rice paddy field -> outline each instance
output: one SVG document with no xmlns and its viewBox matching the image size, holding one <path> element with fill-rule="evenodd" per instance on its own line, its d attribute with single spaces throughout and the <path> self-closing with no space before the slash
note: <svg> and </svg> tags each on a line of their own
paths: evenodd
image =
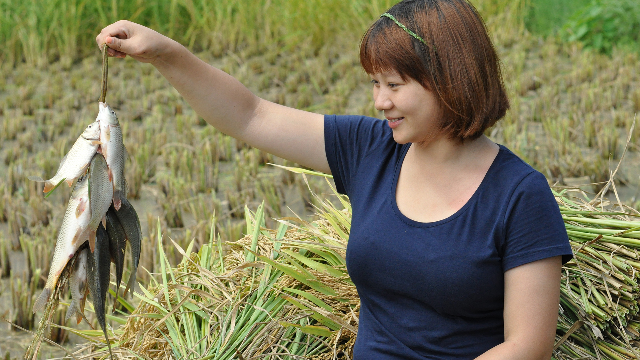
<svg viewBox="0 0 640 360">
<path fill-rule="evenodd" d="M 297 166 L 228 137 L 204 122 L 152 66 L 131 60 L 110 59 L 107 101 L 118 114 L 129 156 L 126 165 L 128 196 L 140 216 L 144 238 L 138 279 L 145 293 L 119 303 L 110 320 L 110 334 L 121 343 L 121 357 L 203 358 L 183 349 L 203 347 L 195 330 L 206 332 L 205 320 L 189 320 L 172 309 L 173 300 L 188 298 L 185 288 L 206 277 L 227 279 L 222 283 L 198 284 L 199 301 L 217 298 L 233 287 L 257 298 L 255 308 L 290 309 L 282 318 L 283 330 L 255 325 L 269 322 L 258 313 L 234 304 L 227 313 L 247 318 L 243 332 L 224 333 L 212 358 L 249 358 L 260 342 L 239 345 L 253 333 L 278 335 L 276 342 L 299 358 L 323 358 L 326 348 L 340 349 L 348 359 L 349 331 L 358 326 L 354 316 L 337 319 L 332 310 L 357 313 L 357 302 L 342 260 L 349 220 L 348 201 L 335 195 L 325 177 L 298 174 L 273 165 Z M 368 76 L 359 68 L 358 43 L 367 26 L 396 1 L 387 0 L 255 0 L 62 1 L 0 1 L 0 317 L 32 331 L 40 319 L 31 313 L 31 304 L 45 283 L 59 227 L 71 190 L 63 185 L 45 200 L 41 185 L 26 178 L 30 176 L 51 177 L 76 138 L 97 115 L 101 81 L 101 56 L 94 39 L 102 27 L 122 18 L 142 23 L 182 42 L 207 62 L 235 76 L 258 95 L 272 101 L 325 114 L 355 113 L 381 117 L 373 106 Z M 588 6 L 577 0 L 561 5 L 549 0 L 471 0 L 484 17 L 502 61 L 503 77 L 511 99 L 511 111 L 486 135 L 509 148 L 544 174 L 555 190 L 579 189 L 581 200 L 600 193 L 599 210 L 625 211 L 629 215 L 640 209 L 640 126 L 635 119 L 640 107 L 639 17 L 630 15 L 638 6 L 634 2 L 599 0 Z M 39 358 L 109 356 L 87 324 L 64 323 L 65 306 L 61 306 L 53 322 L 82 332 L 53 326 L 50 338 L 62 346 L 43 344 Z M 22 358 L 33 336 L 0 321 L 0 356 L 7 359 Z M 131 312 L 162 318 L 162 326 L 132 325 L 126 320 Z M 193 307 L 188 311 L 208 319 L 227 319 L 216 310 Z M 127 345 L 142 330 L 158 335 Z M 313 246 L 301 247 L 301 233 L 314 237 Z M 306 284 L 291 268 L 318 279 Z M 592 358 L 624 358 L 603 350 Z M 322 256 L 323 262 L 306 261 L 300 254 Z M 260 297 L 287 288 L 289 296 Z M 87 318 L 94 328 L 97 322 L 88 304 Z M 260 266 L 241 265 L 260 259 Z M 287 257 L 287 268 L 275 260 Z"/>
</svg>

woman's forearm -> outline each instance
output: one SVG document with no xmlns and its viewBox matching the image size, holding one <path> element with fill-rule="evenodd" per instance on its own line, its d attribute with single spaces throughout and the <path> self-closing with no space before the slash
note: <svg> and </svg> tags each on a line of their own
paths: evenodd
<svg viewBox="0 0 640 360">
<path fill-rule="evenodd" d="M 523 343 L 510 342 L 506 341 L 492 348 L 474 360 L 549 360 L 552 354 L 545 350 L 544 344 L 536 344 L 535 342 Z"/>
<path fill-rule="evenodd" d="M 241 133 L 253 116 L 260 99 L 237 80 L 228 74 L 204 62 L 180 44 L 172 40 L 167 44 L 170 48 L 160 56 L 155 59 L 152 63 L 159 71 L 178 91 L 198 114 L 215 127 L 223 132 L 233 136 L 242 138 Z"/>
<path fill-rule="evenodd" d="M 178 91 L 199 115 L 220 130 L 232 136 L 241 138 L 244 131 L 252 119 L 260 100 L 238 81 L 222 71 L 211 66 L 200 59 L 179 43 L 151 29 L 129 21 L 121 20 L 104 28 L 96 38 L 98 45 L 106 44 L 110 55 L 120 57 L 129 56 L 139 61 L 153 64 L 160 72 Z"/>
</svg>

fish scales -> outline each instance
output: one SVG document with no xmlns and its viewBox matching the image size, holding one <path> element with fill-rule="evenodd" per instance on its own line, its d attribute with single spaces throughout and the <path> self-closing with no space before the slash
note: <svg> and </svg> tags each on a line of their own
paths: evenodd
<svg viewBox="0 0 640 360">
<path fill-rule="evenodd" d="M 88 188 L 88 179 L 86 175 L 81 177 L 73 188 L 71 197 L 68 203 L 56 243 L 54 254 L 47 280 L 44 289 L 33 305 L 33 313 L 44 309 L 44 308 L 56 284 L 61 273 L 69 261 L 80 247 L 87 239 L 83 236 L 90 220 L 90 214 Z"/>
<path fill-rule="evenodd" d="M 100 124 L 100 129 L 101 153 L 105 156 L 113 182 L 113 201 L 115 209 L 119 211 L 121 204 L 121 199 L 126 197 L 126 186 L 124 174 L 126 151 L 123 142 L 123 134 L 116 114 L 107 103 L 99 102 L 99 113 L 97 118 Z"/>
<path fill-rule="evenodd" d="M 72 272 L 70 280 L 70 289 L 72 297 L 72 301 L 67 310 L 65 321 L 72 317 L 71 316 L 76 315 L 77 324 L 79 324 L 84 317 L 84 309 L 88 288 L 87 275 L 88 277 L 88 254 L 89 250 L 87 247 L 83 247 L 77 254 L 78 259 L 76 260 L 75 267 Z"/>
<path fill-rule="evenodd" d="M 108 210 L 106 216 L 106 228 L 109 240 L 111 259 L 115 264 L 116 270 L 116 297 L 121 283 L 124 266 L 124 262 L 126 246 L 126 234 L 117 216 L 115 208 L 112 205 Z"/>
<path fill-rule="evenodd" d="M 117 216 L 125 232 L 126 237 L 130 244 L 131 248 L 132 265 L 133 265 L 129 280 L 124 292 L 125 297 L 129 289 L 134 290 L 141 249 L 141 241 L 142 237 L 139 218 L 136 211 L 127 199 L 123 197 L 122 202 L 122 207 L 116 213 Z"/>
<path fill-rule="evenodd" d="M 113 194 L 113 187 L 110 178 L 106 161 L 102 154 L 96 154 L 91 161 L 89 172 L 90 190 L 89 194 L 90 198 L 91 218 L 88 229 L 89 233 L 89 239 L 91 249 L 93 252 L 95 240 L 95 232 L 100 221 L 104 219 L 111 202 Z"/>
<path fill-rule="evenodd" d="M 110 282 L 110 265 L 111 263 L 109 249 L 109 241 L 107 232 L 100 222 L 96 232 L 96 241 L 93 253 L 89 252 L 88 282 L 91 295 L 97 320 L 103 331 L 109 350 L 112 360 L 113 356 L 111 349 L 106 327 L 106 296 Z"/>
<path fill-rule="evenodd" d="M 93 156 L 96 152 L 100 143 L 100 127 L 97 121 L 88 125 L 84 131 L 63 159 L 55 175 L 50 179 L 45 181 L 44 192 L 47 193 L 53 189 L 59 183 L 64 179 L 70 187 L 75 180 L 84 174 Z M 32 180 L 42 181 L 40 179 L 32 178 Z"/>
</svg>

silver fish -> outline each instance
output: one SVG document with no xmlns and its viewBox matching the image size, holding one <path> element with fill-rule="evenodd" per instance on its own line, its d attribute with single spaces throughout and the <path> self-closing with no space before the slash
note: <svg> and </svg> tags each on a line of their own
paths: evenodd
<svg viewBox="0 0 640 360">
<path fill-rule="evenodd" d="M 45 287 L 33 306 L 34 313 L 44 308 L 56 284 L 61 273 L 69 261 L 74 255 L 81 245 L 87 240 L 85 231 L 88 226 L 91 217 L 90 210 L 88 188 L 88 179 L 86 175 L 80 178 L 74 187 L 66 210 L 58 236 L 54 252 L 54 256 L 50 266 L 50 270 Z"/>
<path fill-rule="evenodd" d="M 100 221 L 104 221 L 106 213 L 110 206 L 113 194 L 113 186 L 111 182 L 107 164 L 102 154 L 96 154 L 91 161 L 89 172 L 90 189 L 89 194 L 91 214 L 91 219 L 88 226 L 89 238 L 89 243 L 92 253 L 95 247 L 95 236 L 96 230 Z"/>
<path fill-rule="evenodd" d="M 123 143 L 123 134 L 116 113 L 105 103 L 99 102 L 99 113 L 97 119 L 100 124 L 100 139 L 101 143 L 100 147 L 100 151 L 104 156 L 108 165 L 114 189 L 113 194 L 113 201 L 115 209 L 119 211 L 121 204 L 121 199 L 126 197 L 126 187 L 124 173 L 126 150 Z"/>
<path fill-rule="evenodd" d="M 56 174 L 50 180 L 44 180 L 38 177 L 28 177 L 32 180 L 37 181 L 45 181 L 44 192 L 47 193 L 57 186 L 63 179 L 71 187 L 73 182 L 83 174 L 84 174 L 93 156 L 96 152 L 100 143 L 100 127 L 97 121 L 88 125 L 61 162 Z"/>
<path fill-rule="evenodd" d="M 87 282 L 88 270 L 88 258 L 89 248 L 84 247 L 77 255 L 76 263 L 71 275 L 70 284 L 70 289 L 72 297 L 72 301 L 67 310 L 65 321 L 72 317 L 71 316 L 76 315 L 77 324 L 79 324 L 84 317 L 84 307 L 88 292 Z"/>
<path fill-rule="evenodd" d="M 132 267 L 131 274 L 124 292 L 125 297 L 129 289 L 135 290 L 136 278 L 137 271 L 141 250 L 141 243 L 142 237 L 139 218 L 136 211 L 126 198 L 122 198 L 122 206 L 120 210 L 115 212 L 125 233 L 126 237 L 129 242 L 131 247 Z"/>
</svg>

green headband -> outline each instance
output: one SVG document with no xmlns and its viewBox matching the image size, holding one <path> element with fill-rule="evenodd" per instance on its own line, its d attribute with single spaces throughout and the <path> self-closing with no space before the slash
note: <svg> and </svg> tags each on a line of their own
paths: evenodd
<svg viewBox="0 0 640 360">
<path fill-rule="evenodd" d="M 420 41 L 426 46 L 427 44 L 424 39 L 423 39 L 415 33 L 409 29 L 401 23 L 392 15 L 388 13 L 384 13 L 379 17 L 386 17 L 390 19 L 395 22 L 398 26 L 404 30 L 409 34 L 416 39 Z"/>
</svg>

